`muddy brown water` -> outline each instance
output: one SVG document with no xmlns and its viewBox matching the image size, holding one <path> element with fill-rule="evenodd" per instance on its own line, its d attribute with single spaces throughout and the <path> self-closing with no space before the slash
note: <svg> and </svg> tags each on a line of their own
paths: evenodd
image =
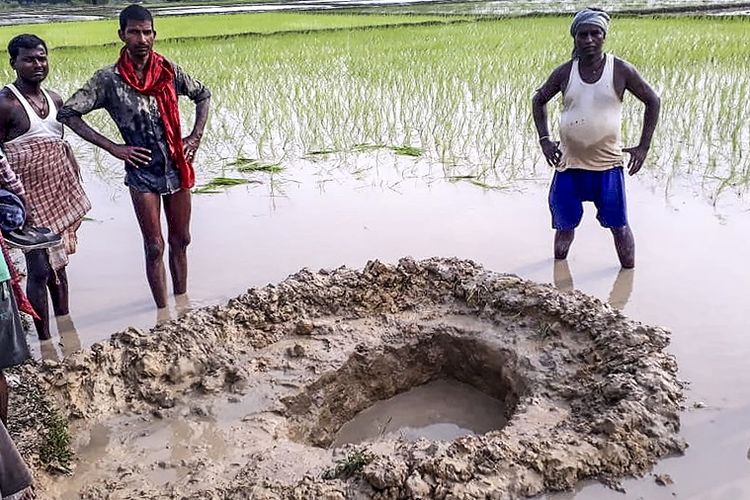
<svg viewBox="0 0 750 500">
<path fill-rule="evenodd" d="M 750 345 L 747 334 L 747 300 L 750 281 L 750 213 L 747 202 L 727 194 L 715 208 L 696 189 L 675 187 L 668 193 L 646 173 L 628 180 L 629 213 L 637 240 L 637 266 L 634 271 L 620 272 L 609 235 L 597 226 L 592 209 L 588 209 L 566 265 L 554 263 L 550 256 L 552 234 L 546 202 L 546 181 L 519 183 L 506 192 L 484 191 L 467 183 L 401 178 L 402 164 L 413 160 L 393 158 L 382 165 L 377 177 L 356 181 L 343 175 L 322 182 L 315 165 L 303 163 L 289 169 L 282 194 L 271 195 L 268 185 L 233 188 L 220 195 L 194 196 L 193 241 L 190 251 L 190 297 L 160 313 L 154 310 L 144 278 L 140 237 L 126 191 L 86 173 L 85 180 L 94 208 L 79 234 L 80 246 L 69 267 L 72 316 L 61 323 L 62 336 L 35 349 L 46 357 L 54 357 L 91 344 L 127 326 L 149 327 L 168 314 L 173 317 L 189 307 L 222 302 L 250 287 L 278 281 L 301 268 L 360 267 L 374 257 L 391 263 L 402 257 L 456 256 L 475 260 L 488 268 L 587 292 L 611 303 L 635 319 L 669 328 L 673 333 L 670 351 L 677 356 L 682 378 L 691 382 L 682 418 L 683 434 L 691 445 L 684 456 L 663 460 L 653 472 L 670 474 L 675 484 L 659 487 L 652 476 L 624 481 L 625 496 L 597 484 L 583 485 L 579 491 L 548 497 L 558 499 L 681 498 L 713 500 L 750 498 L 750 477 L 748 473 L 750 373 L 746 368 Z M 216 452 L 233 454 L 226 423 L 214 415 L 227 414 L 215 411 L 188 424 L 180 421 L 139 421 L 137 417 L 106 423 L 75 438 L 81 464 L 73 478 L 61 479 L 60 487 L 69 492 L 99 473 L 95 462 L 105 456 L 164 458 L 165 463 L 178 463 L 187 452 L 178 445 L 192 438 L 200 446 L 216 446 Z M 154 468 L 152 479 L 167 482 L 183 472 L 177 467 Z M 243 405 L 224 403 L 227 412 L 244 412 Z"/>
<path fill-rule="evenodd" d="M 503 403 L 486 395 L 470 385 L 448 379 L 440 379 L 412 389 L 387 400 L 379 402 L 362 411 L 340 429 L 332 446 L 336 447 L 346 444 L 353 444 L 384 439 L 402 439 L 408 441 L 414 441 L 421 438 L 432 440 L 446 441 L 469 435 L 483 434 L 491 430 L 501 429 L 507 422 Z"/>
</svg>

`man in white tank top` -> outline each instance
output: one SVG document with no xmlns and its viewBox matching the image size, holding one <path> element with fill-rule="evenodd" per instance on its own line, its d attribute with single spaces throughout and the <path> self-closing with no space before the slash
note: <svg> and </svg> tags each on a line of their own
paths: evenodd
<svg viewBox="0 0 750 500">
<path fill-rule="evenodd" d="M 26 224 L 36 223 L 49 228 L 63 237 L 63 242 L 50 249 L 29 251 L 25 254 L 27 266 L 27 296 L 40 318 L 34 321 L 40 339 L 49 339 L 48 291 L 51 297 L 55 316 L 68 315 L 68 286 L 65 268 L 69 254 L 74 253 L 76 245 L 75 233 L 91 206 L 80 185 L 80 172 L 69 145 L 63 139 L 63 126 L 56 119 L 57 109 L 62 106 L 62 99 L 54 92 L 43 89 L 42 84 L 48 74 L 47 48 L 43 40 L 33 35 L 14 36 L 8 47 L 12 67 L 16 73 L 16 81 L 0 89 L 0 141 L 11 167 L 20 178 L 26 192 L 28 218 Z"/>
<path fill-rule="evenodd" d="M 556 169 L 550 190 L 549 202 L 555 234 L 554 253 L 556 260 L 566 258 L 583 213 L 582 202 L 591 200 L 597 208 L 597 218 L 602 226 L 611 230 L 619 260 L 623 268 L 633 268 L 635 263 L 635 241 L 627 220 L 622 155 L 629 153 L 628 174 L 633 175 L 641 169 L 650 147 L 652 137 L 659 117 L 660 98 L 632 65 L 602 51 L 611 18 L 603 11 L 594 9 L 585 9 L 576 14 L 571 27 L 571 35 L 574 39 L 573 58 L 555 69 L 533 98 L 533 114 L 541 148 L 549 165 Z M 623 149 L 620 134 L 622 114 L 622 102 L 626 89 L 645 104 L 643 125 L 639 145 Z M 546 104 L 559 93 L 563 94 L 563 106 L 559 126 L 560 142 L 552 140 L 548 126 Z"/>
</svg>

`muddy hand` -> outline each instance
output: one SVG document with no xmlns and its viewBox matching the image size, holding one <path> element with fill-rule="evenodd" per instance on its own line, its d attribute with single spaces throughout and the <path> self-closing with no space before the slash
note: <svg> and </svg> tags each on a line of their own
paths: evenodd
<svg viewBox="0 0 750 500">
<path fill-rule="evenodd" d="M 641 169 L 643 165 L 649 149 L 648 147 L 640 146 L 635 146 L 637 147 L 623 148 L 623 152 L 630 154 L 630 159 L 628 165 L 628 171 L 629 175 L 633 175 Z"/>
<path fill-rule="evenodd" d="M 183 144 L 185 157 L 189 162 L 193 161 L 196 153 L 200 145 L 200 138 L 192 136 L 189 136 L 183 139 Z"/>
<path fill-rule="evenodd" d="M 562 157 L 562 153 L 558 146 L 560 144 L 557 142 L 553 142 L 548 138 L 544 138 L 540 143 L 547 162 L 551 167 L 556 168 L 559 164 Z"/>
<path fill-rule="evenodd" d="M 142 147 L 122 145 L 114 145 L 110 151 L 111 154 L 119 159 L 123 160 L 128 164 L 137 168 L 148 165 L 151 160 L 151 155 L 150 150 Z"/>
</svg>

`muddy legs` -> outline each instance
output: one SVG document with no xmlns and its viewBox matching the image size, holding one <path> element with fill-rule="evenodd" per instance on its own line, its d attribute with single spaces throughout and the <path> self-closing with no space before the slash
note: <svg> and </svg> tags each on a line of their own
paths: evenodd
<svg viewBox="0 0 750 500">
<path fill-rule="evenodd" d="M 146 273 L 154 300 L 159 309 L 167 306 L 167 294 L 166 275 L 163 259 L 165 244 L 162 234 L 161 217 L 162 196 L 155 193 L 142 193 L 131 189 L 131 198 L 143 237 L 146 262 Z M 189 190 L 182 190 L 174 194 L 163 196 L 165 214 L 167 222 L 169 250 L 169 265 L 175 294 L 185 294 L 187 286 L 187 247 L 190 242 L 189 226 L 191 207 Z"/>
<path fill-rule="evenodd" d="M 627 225 L 617 228 L 610 228 L 613 236 L 616 250 L 621 266 L 626 269 L 630 269 L 634 267 L 635 263 L 635 243 L 633 234 L 629 226 Z M 554 255 L 555 259 L 560 260 L 566 259 L 575 235 L 575 229 L 569 230 L 556 230 L 554 241 Z"/>
<path fill-rule="evenodd" d="M 626 269 L 630 269 L 634 267 L 635 263 L 635 245 L 633 233 L 628 225 L 617 228 L 611 228 L 618 257 L 622 267 Z"/>
<path fill-rule="evenodd" d="M 554 245 L 554 253 L 555 259 L 560 260 L 566 259 L 575 235 L 575 229 L 571 229 L 569 230 L 557 230 L 555 234 Z"/>
<path fill-rule="evenodd" d="M 56 272 L 52 270 L 46 250 L 33 250 L 25 254 L 27 269 L 27 283 L 26 292 L 29 300 L 40 318 L 33 320 L 40 340 L 50 339 L 49 320 L 48 293 L 51 297 L 55 316 L 67 315 L 69 309 L 68 298 L 68 283 L 65 268 L 61 268 Z"/>
</svg>

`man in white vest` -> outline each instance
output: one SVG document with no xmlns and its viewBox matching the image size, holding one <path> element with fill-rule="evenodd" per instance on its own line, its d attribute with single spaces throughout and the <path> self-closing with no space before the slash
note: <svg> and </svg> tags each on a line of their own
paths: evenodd
<svg viewBox="0 0 750 500">
<path fill-rule="evenodd" d="M 49 295 L 55 316 L 62 317 L 69 314 L 68 285 L 66 269 L 70 255 L 75 252 L 77 244 L 76 233 L 91 205 L 82 188 L 79 166 L 68 143 L 63 138 L 63 125 L 56 120 L 57 111 L 62 105 L 62 98 L 42 85 L 49 73 L 48 50 L 45 42 L 35 35 L 23 34 L 13 38 L 8 45 L 11 66 L 17 76 L 14 82 L 0 88 L 0 142 L 12 170 L 18 175 L 25 191 L 27 223 L 45 227 L 62 236 L 62 241 L 57 245 L 44 249 L 33 249 L 25 253 L 27 268 L 27 296 L 38 316 L 34 321 L 39 338 L 43 340 L 50 338 Z"/>
<path fill-rule="evenodd" d="M 611 18 L 606 12 L 596 9 L 584 9 L 575 15 L 570 31 L 575 43 L 571 59 L 555 69 L 533 98 L 533 115 L 541 147 L 549 165 L 556 169 L 550 189 L 549 202 L 555 234 L 554 253 L 556 259 L 566 259 L 578 225 L 582 217 L 584 200 L 593 202 L 597 209 L 597 218 L 602 226 L 611 230 L 619 260 L 623 268 L 632 268 L 635 264 L 635 241 L 627 219 L 623 166 L 623 153 L 629 153 L 628 174 L 633 175 L 640 170 L 648 153 L 660 110 L 660 98 L 632 65 L 602 51 Z M 623 148 L 621 140 L 622 102 L 626 89 L 645 104 L 643 127 L 639 143 L 635 147 Z M 563 107 L 559 124 L 559 142 L 552 139 L 548 126 L 546 104 L 559 93 L 563 95 Z"/>
</svg>

